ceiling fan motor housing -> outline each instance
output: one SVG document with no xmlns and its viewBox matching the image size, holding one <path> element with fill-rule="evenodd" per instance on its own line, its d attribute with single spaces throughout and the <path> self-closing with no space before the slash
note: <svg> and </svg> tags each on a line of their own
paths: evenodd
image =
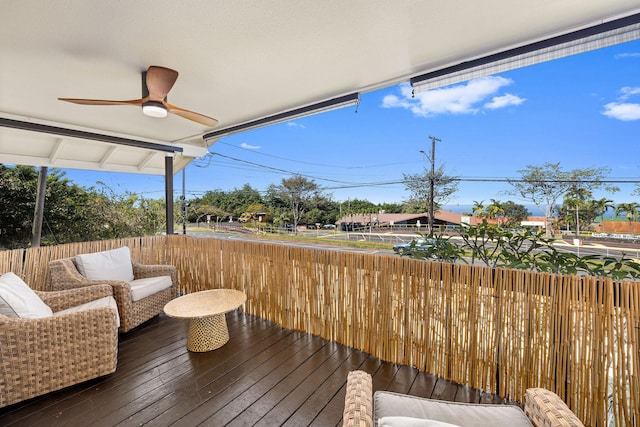
<svg viewBox="0 0 640 427">
<path fill-rule="evenodd" d="M 155 117 L 166 117 L 168 112 L 166 107 L 160 102 L 154 101 L 147 101 L 142 104 L 142 109 L 144 114 L 148 116 Z M 149 92 L 147 84 L 147 70 L 143 71 L 141 76 L 142 92 L 142 99 L 149 97 Z M 167 97 L 165 95 L 164 99 L 165 103 L 167 101 Z"/>
</svg>

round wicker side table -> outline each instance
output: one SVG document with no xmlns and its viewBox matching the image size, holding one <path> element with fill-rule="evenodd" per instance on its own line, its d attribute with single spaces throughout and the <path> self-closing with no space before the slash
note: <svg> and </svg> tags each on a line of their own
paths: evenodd
<svg viewBox="0 0 640 427">
<path fill-rule="evenodd" d="M 246 302 L 246 294 L 240 291 L 228 289 L 217 289 L 190 293 L 177 298 L 166 304 L 164 308 L 165 312 L 169 317 L 190 319 L 189 335 L 187 341 L 187 350 L 194 352 L 204 352 L 214 350 L 221 347 L 229 341 L 229 334 L 226 322 L 225 313 L 232 311 Z"/>
</svg>

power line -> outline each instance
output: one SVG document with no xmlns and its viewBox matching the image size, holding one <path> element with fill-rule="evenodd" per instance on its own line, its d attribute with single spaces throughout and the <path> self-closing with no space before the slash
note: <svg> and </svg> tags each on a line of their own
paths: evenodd
<svg viewBox="0 0 640 427">
<path fill-rule="evenodd" d="M 296 163 L 317 166 L 333 168 L 344 169 L 362 169 L 383 167 L 390 166 L 396 166 L 415 163 L 413 162 L 406 162 L 383 164 L 374 165 L 354 166 L 346 166 L 326 164 L 312 162 L 308 162 L 300 160 L 295 159 L 291 159 L 270 154 L 257 151 L 249 148 L 241 147 L 231 144 L 220 141 L 216 143 L 228 146 L 247 151 L 260 155 Z"/>
<path fill-rule="evenodd" d="M 273 167 L 241 159 L 236 158 L 231 156 L 225 155 L 215 152 L 210 152 L 209 154 L 248 164 L 254 166 L 278 172 L 301 176 L 314 179 L 342 184 L 355 184 L 352 182 L 332 179 L 312 176 L 310 175 L 283 169 Z"/>
<path fill-rule="evenodd" d="M 255 171 L 265 170 L 275 173 L 284 173 L 293 175 L 297 175 L 316 180 L 330 182 L 343 185 L 326 186 L 319 189 L 324 190 L 332 190 L 384 186 L 405 184 L 407 180 L 403 179 L 374 182 L 355 182 L 325 178 L 303 173 L 274 167 L 226 155 L 216 152 L 211 152 L 207 155 L 208 161 L 206 166 L 200 166 L 196 164 L 197 167 L 208 167 L 211 163 L 212 156 L 217 156 L 248 165 L 248 167 L 233 166 L 230 164 L 221 164 L 225 167 Z M 552 183 L 564 183 L 587 184 L 593 183 L 614 184 L 640 184 L 640 178 L 630 178 L 626 177 L 620 178 L 581 180 L 576 179 L 556 180 L 558 179 L 539 180 L 531 181 L 520 178 L 498 177 L 452 177 L 451 180 L 461 182 L 496 182 L 515 183 L 534 182 L 543 184 Z"/>
<path fill-rule="evenodd" d="M 586 180 L 576 179 L 559 179 L 537 180 L 527 180 L 520 178 L 482 178 L 460 177 L 455 177 L 450 179 L 457 181 L 476 182 L 508 182 L 506 183 L 516 182 L 551 183 L 583 183 L 587 184 L 592 183 L 631 183 L 640 184 L 640 178 L 630 179 L 632 178 L 593 179 Z"/>
</svg>

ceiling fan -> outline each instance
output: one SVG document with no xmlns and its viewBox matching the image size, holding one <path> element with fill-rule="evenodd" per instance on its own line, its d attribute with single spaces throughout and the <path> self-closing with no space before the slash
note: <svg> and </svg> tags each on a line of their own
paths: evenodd
<svg viewBox="0 0 640 427">
<path fill-rule="evenodd" d="M 58 98 L 59 100 L 84 105 L 130 105 L 141 106 L 144 114 L 153 117 L 166 117 L 167 113 L 171 113 L 206 126 L 211 127 L 215 126 L 218 122 L 218 120 L 196 112 L 191 111 L 169 104 L 166 100 L 167 95 L 173 86 L 178 77 L 178 72 L 171 69 L 159 66 L 150 66 L 147 70 L 142 72 L 142 98 L 133 100 L 105 100 L 89 99 L 67 98 Z"/>
</svg>

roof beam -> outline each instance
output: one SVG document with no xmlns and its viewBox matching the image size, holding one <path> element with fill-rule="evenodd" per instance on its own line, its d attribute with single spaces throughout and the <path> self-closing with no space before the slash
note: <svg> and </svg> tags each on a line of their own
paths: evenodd
<svg viewBox="0 0 640 427">
<path fill-rule="evenodd" d="M 108 152 L 104 155 L 99 164 L 101 169 L 103 169 L 107 164 L 111 158 L 115 153 L 116 152 L 118 147 L 114 146 L 113 146 L 109 148 Z"/>
<path fill-rule="evenodd" d="M 92 140 L 109 143 L 159 151 L 168 153 L 183 152 L 183 147 L 167 145 L 109 135 L 73 129 L 59 127 L 37 123 L 23 121 L 0 117 L 0 126 L 10 128 L 69 137 Z"/>
<path fill-rule="evenodd" d="M 138 170 L 142 171 L 153 159 L 157 154 L 156 152 L 150 152 L 146 157 L 138 166 Z"/>
<path fill-rule="evenodd" d="M 53 149 L 50 154 L 49 159 L 49 163 L 52 164 L 57 160 L 58 154 L 60 151 L 62 147 L 64 140 L 63 138 L 58 138 Z"/>
</svg>

